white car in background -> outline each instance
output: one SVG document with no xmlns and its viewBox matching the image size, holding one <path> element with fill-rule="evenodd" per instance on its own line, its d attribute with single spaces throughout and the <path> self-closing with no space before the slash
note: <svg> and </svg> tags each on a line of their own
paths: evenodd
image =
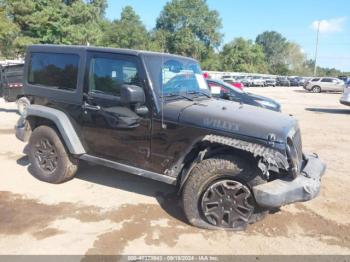
<svg viewBox="0 0 350 262">
<path fill-rule="evenodd" d="M 258 76 L 254 76 L 252 79 L 252 85 L 255 86 L 264 87 L 265 85 L 265 81 L 262 77 Z"/>
<path fill-rule="evenodd" d="M 350 106 L 350 79 L 345 86 L 343 92 L 343 94 L 340 100 L 340 103 L 344 105 Z"/>
<path fill-rule="evenodd" d="M 337 78 L 327 77 L 321 77 L 317 78 L 313 78 L 310 82 L 308 82 L 305 88 L 307 90 L 315 93 L 319 93 L 324 91 L 328 91 L 339 92 L 343 91 L 345 85 L 343 81 Z"/>
</svg>

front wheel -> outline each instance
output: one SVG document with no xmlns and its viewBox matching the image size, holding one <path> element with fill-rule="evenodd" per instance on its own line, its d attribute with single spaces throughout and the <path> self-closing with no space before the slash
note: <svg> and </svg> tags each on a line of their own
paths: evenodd
<svg viewBox="0 0 350 262">
<path fill-rule="evenodd" d="M 191 172 L 183 190 L 182 196 L 185 215 L 191 224 L 198 227 L 208 229 L 244 230 L 248 224 L 253 223 L 264 217 L 267 212 L 260 209 L 257 205 L 251 190 L 252 187 L 267 182 L 261 178 L 261 171 L 256 167 L 243 158 L 223 155 L 204 160 L 195 166 Z"/>
</svg>

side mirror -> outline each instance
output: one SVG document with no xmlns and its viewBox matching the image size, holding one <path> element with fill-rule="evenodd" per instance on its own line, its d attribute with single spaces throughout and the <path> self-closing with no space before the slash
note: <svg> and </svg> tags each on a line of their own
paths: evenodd
<svg viewBox="0 0 350 262">
<path fill-rule="evenodd" d="M 121 90 L 121 102 L 125 104 L 133 105 L 138 104 L 142 105 L 145 104 L 146 98 L 145 99 L 145 94 L 143 88 L 133 85 L 122 85 Z"/>
</svg>

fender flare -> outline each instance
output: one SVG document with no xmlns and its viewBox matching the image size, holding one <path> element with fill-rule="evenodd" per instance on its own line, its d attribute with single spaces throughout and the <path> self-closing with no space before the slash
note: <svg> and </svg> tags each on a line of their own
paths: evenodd
<svg viewBox="0 0 350 262">
<path fill-rule="evenodd" d="M 260 157 L 265 163 L 260 162 L 258 163 L 259 167 L 262 171 L 267 170 L 267 166 L 266 168 L 265 165 L 270 166 L 281 167 L 288 170 L 289 164 L 287 158 L 283 154 L 278 151 L 268 147 L 259 144 L 236 139 L 223 136 L 213 135 L 207 135 L 200 141 L 203 142 L 207 141 L 207 142 L 219 144 L 251 153 L 255 157 Z M 206 149 L 202 150 L 204 151 L 200 151 L 198 156 L 190 166 L 180 178 L 180 187 L 179 192 L 181 192 L 183 187 L 187 180 L 191 171 L 195 165 L 204 159 L 206 154 L 211 152 Z"/>
<path fill-rule="evenodd" d="M 86 152 L 68 116 L 63 112 L 59 110 L 52 108 L 44 106 L 38 105 L 31 105 L 27 108 L 26 119 L 31 116 L 35 117 L 39 117 L 50 120 L 55 124 L 67 147 L 71 154 L 78 155 L 85 154 Z"/>
<path fill-rule="evenodd" d="M 208 135 L 203 138 L 203 141 L 208 141 L 212 143 L 216 143 L 224 145 L 251 153 L 255 157 L 259 156 L 260 157 L 269 164 L 274 166 L 281 167 L 288 169 L 289 165 L 287 158 L 283 154 L 278 151 L 268 147 L 259 144 L 231 138 L 221 136 L 213 135 Z"/>
</svg>

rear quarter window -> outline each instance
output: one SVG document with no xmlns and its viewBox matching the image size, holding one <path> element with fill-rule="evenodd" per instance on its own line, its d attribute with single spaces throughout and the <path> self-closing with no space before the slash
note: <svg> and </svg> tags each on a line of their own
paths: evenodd
<svg viewBox="0 0 350 262">
<path fill-rule="evenodd" d="M 58 89 L 69 90 L 74 91 L 77 87 L 78 72 L 79 60 L 79 56 L 75 54 L 46 53 L 32 53 L 31 55 L 28 73 L 28 83 L 35 85 L 44 86 L 49 88 Z"/>
</svg>

